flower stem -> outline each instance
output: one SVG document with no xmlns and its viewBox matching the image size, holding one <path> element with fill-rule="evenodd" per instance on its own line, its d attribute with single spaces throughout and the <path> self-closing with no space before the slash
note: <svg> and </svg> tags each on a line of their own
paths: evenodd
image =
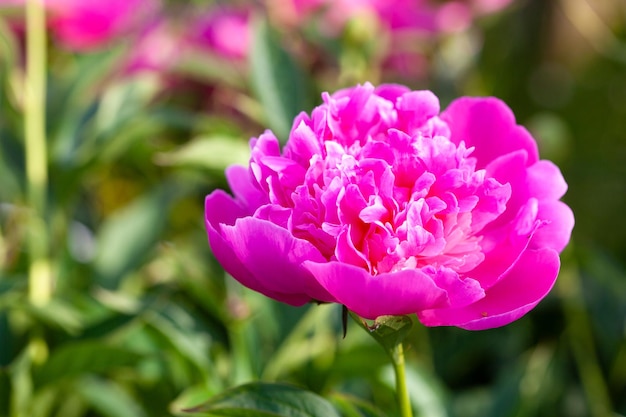
<svg viewBox="0 0 626 417">
<path fill-rule="evenodd" d="M 48 257 L 48 236 L 46 224 L 44 220 L 46 208 L 46 193 L 48 180 L 47 163 L 47 149 L 45 127 L 46 56 L 46 28 L 44 4 L 42 0 L 28 0 L 26 6 L 27 55 L 26 66 L 25 101 L 25 112 L 24 116 L 27 189 L 27 198 L 32 213 L 29 217 L 29 232 L 28 241 L 30 257 L 29 270 L 29 300 L 36 305 L 45 305 L 51 297 L 52 287 L 50 265 Z"/>
<path fill-rule="evenodd" d="M 408 391 L 406 381 L 405 364 L 403 348 L 403 344 L 398 342 L 393 352 L 393 364 L 396 380 L 396 388 L 400 413 L 401 417 L 412 417 L 412 410 Z"/>
</svg>

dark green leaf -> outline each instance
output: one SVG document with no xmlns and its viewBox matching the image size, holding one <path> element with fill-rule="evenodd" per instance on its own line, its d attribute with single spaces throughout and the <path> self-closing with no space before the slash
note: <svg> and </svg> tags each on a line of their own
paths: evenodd
<svg viewBox="0 0 626 417">
<path fill-rule="evenodd" d="M 243 385 L 224 392 L 214 397 L 202 405 L 189 410 L 195 416 L 268 417 L 340 417 L 339 413 L 328 401 L 314 393 L 290 385 L 263 383 L 259 382 Z"/>
<path fill-rule="evenodd" d="M 286 141 L 294 118 L 300 111 L 309 111 L 312 105 L 310 98 L 311 83 L 290 55 L 281 47 L 279 36 L 273 30 L 266 21 L 259 19 L 254 26 L 253 41 L 250 58 L 252 83 L 256 94 L 266 112 L 267 121 L 270 127 L 283 144 Z"/>
</svg>

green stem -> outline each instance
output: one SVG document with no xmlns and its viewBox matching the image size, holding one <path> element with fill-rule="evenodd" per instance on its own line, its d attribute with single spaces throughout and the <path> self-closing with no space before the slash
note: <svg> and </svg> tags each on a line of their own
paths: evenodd
<svg viewBox="0 0 626 417">
<path fill-rule="evenodd" d="M 28 202 L 32 211 L 29 224 L 29 237 L 28 242 L 30 255 L 29 274 L 29 298 L 32 303 L 38 305 L 45 305 L 51 297 L 52 287 L 50 265 L 48 257 L 48 236 L 44 219 L 46 208 L 46 193 L 48 180 L 47 163 L 47 149 L 45 127 L 46 56 L 46 33 L 45 10 L 42 0 L 28 0 L 26 6 L 26 28 L 27 32 L 26 55 L 25 112 L 24 118 L 26 167 Z"/>
<path fill-rule="evenodd" d="M 393 351 L 393 365 L 396 378 L 396 388 L 400 413 L 401 417 L 412 417 L 412 410 L 408 391 L 406 381 L 405 364 L 403 348 L 403 344 L 398 342 Z"/>
</svg>

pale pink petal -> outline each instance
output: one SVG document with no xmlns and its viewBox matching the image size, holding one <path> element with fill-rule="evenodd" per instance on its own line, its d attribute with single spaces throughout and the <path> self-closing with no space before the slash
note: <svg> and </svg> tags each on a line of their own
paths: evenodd
<svg viewBox="0 0 626 417">
<path fill-rule="evenodd" d="M 537 250 L 527 250 L 504 279 L 487 291 L 485 298 L 466 307 L 455 309 L 435 309 L 419 312 L 418 317 L 425 326 L 455 326 L 470 330 L 481 330 L 503 326 L 521 317 L 534 307 L 546 296 L 553 286 L 558 275 L 560 264 L 557 252 L 551 249 L 541 249 Z"/>
</svg>

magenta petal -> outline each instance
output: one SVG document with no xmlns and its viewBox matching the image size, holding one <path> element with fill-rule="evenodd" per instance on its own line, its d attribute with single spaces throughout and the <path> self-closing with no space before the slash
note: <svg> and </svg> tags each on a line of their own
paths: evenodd
<svg viewBox="0 0 626 417">
<path fill-rule="evenodd" d="M 310 242 L 292 237 L 289 231 L 270 222 L 249 217 L 237 220 L 234 226 L 222 225 L 221 234 L 231 247 L 233 252 L 241 262 L 264 288 L 272 292 L 304 296 L 309 300 L 314 300 L 330 302 L 335 300 L 318 283 L 308 271 L 301 266 L 303 262 L 309 260 L 317 262 L 325 262 L 325 258 L 320 253 Z"/>
<path fill-rule="evenodd" d="M 564 203 L 560 201 L 553 201 L 540 203 L 537 217 L 547 223 L 538 229 L 531 240 L 530 247 L 535 248 L 540 248 L 544 247 L 551 248 L 560 253 L 569 242 L 572 230 L 575 222 L 572 210 Z"/>
<path fill-rule="evenodd" d="M 509 107 L 499 99 L 491 97 L 481 98 L 463 97 L 452 102 L 446 110 L 442 113 L 441 118 L 449 125 L 451 132 L 451 140 L 457 144 L 463 141 L 469 147 L 475 147 L 472 156 L 477 158 L 477 168 L 483 168 L 491 161 L 502 155 L 519 150 L 525 150 L 528 155 L 528 163 L 532 164 L 538 160 L 538 152 L 536 142 L 527 130 L 516 124 L 514 115 Z"/>
<path fill-rule="evenodd" d="M 220 190 L 216 190 L 205 199 L 205 222 L 210 246 L 215 257 L 227 272 L 245 286 L 269 297 L 295 306 L 302 305 L 311 300 L 309 296 L 298 294 L 287 294 L 270 290 L 263 285 L 246 267 L 240 260 L 233 250 L 231 243 L 220 234 L 221 225 L 235 224 L 237 218 L 244 215 L 243 209 L 226 193 Z"/>
<path fill-rule="evenodd" d="M 499 283 L 488 290 L 485 297 L 477 302 L 462 308 L 454 309 L 435 309 L 419 312 L 418 317 L 425 326 L 455 326 L 470 330 L 481 330 L 503 326 L 523 316 L 543 299 L 553 286 L 558 275 L 560 264 L 557 252 L 551 249 L 538 249 L 524 252 L 517 263 Z"/>
<path fill-rule="evenodd" d="M 535 197 L 539 200 L 557 200 L 563 196 L 567 190 L 567 185 L 558 167 L 549 161 L 542 160 L 527 168 L 527 183 L 529 196 Z"/>
<path fill-rule="evenodd" d="M 224 224 L 233 225 L 238 218 L 244 217 L 250 214 L 247 208 L 243 206 L 240 202 L 235 200 L 227 193 L 222 190 L 215 190 L 205 198 L 205 222 L 211 225 L 214 229 L 219 230 L 219 225 Z"/>
<path fill-rule="evenodd" d="M 308 261 L 303 264 L 315 277 L 322 286 L 340 303 L 363 318 L 372 319 L 382 315 L 397 315 L 412 314 L 419 310 L 447 304 L 446 291 L 438 287 L 430 276 L 418 269 L 410 269 L 373 276 L 366 270 L 352 265 L 335 262 L 318 263 Z"/>
<path fill-rule="evenodd" d="M 267 196 L 262 192 L 260 188 L 253 183 L 253 178 L 248 168 L 237 165 L 231 165 L 225 171 L 225 175 L 230 186 L 231 190 L 237 199 L 245 204 L 249 209 L 249 213 L 252 213 L 258 207 L 269 202 Z"/>
</svg>

